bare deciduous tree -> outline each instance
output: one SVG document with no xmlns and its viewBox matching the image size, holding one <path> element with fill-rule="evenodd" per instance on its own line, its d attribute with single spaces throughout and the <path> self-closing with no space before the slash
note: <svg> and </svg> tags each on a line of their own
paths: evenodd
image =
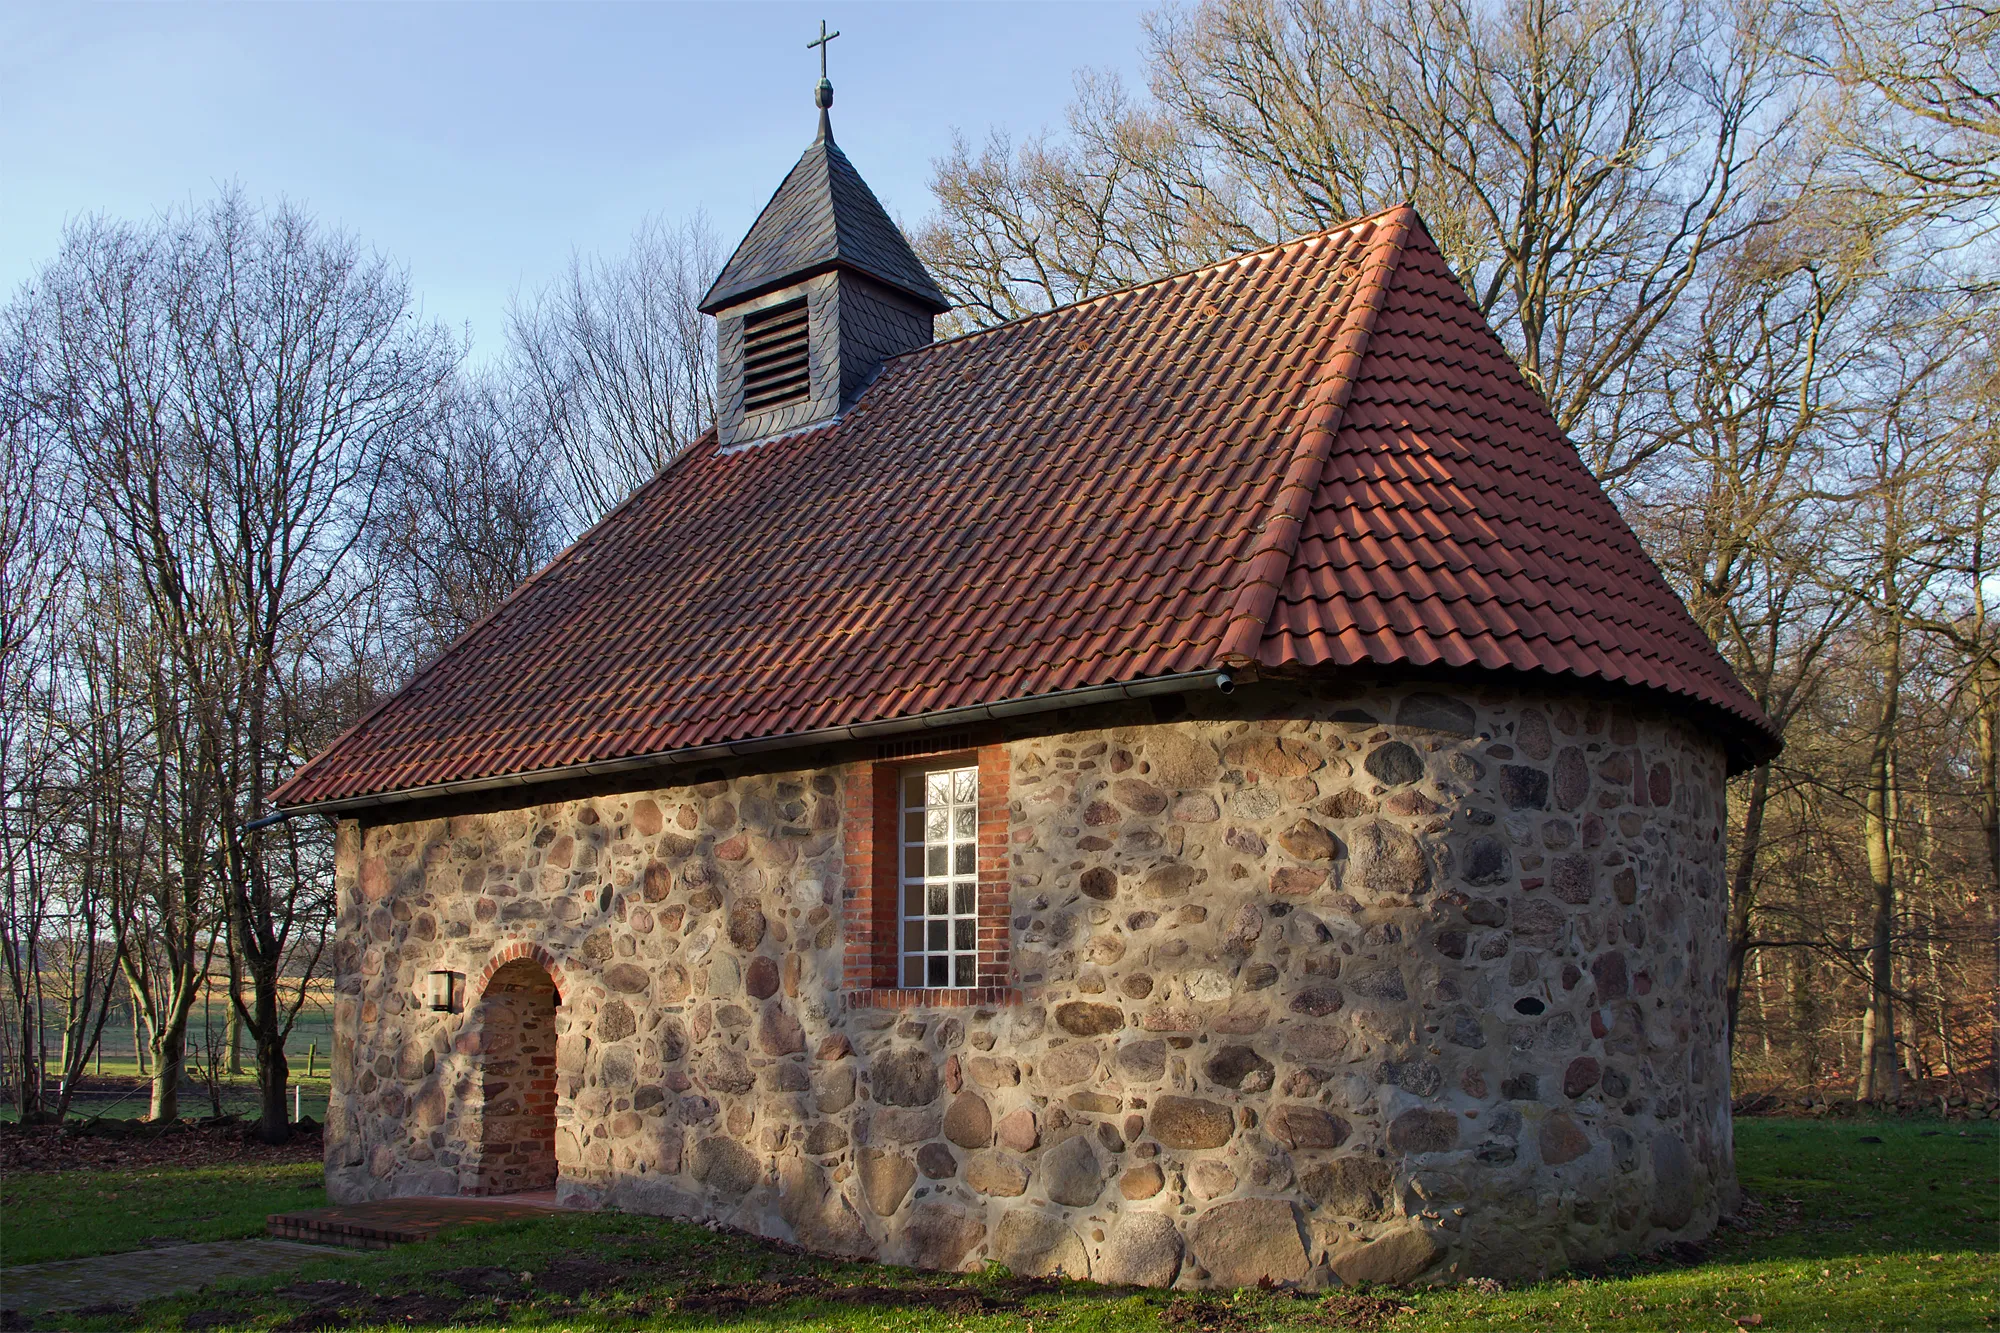
<svg viewBox="0 0 2000 1333">
<path fill-rule="evenodd" d="M 456 350 L 441 333 L 418 324 L 403 276 L 290 206 L 262 212 L 229 191 L 214 203 L 141 229 L 90 221 L 71 229 L 62 253 L 39 279 L 47 402 L 79 471 L 107 559 L 130 583 L 160 653 L 153 718 L 188 789 L 171 881 L 192 901 L 210 881 L 251 991 L 240 1013 L 256 1044 L 264 1136 L 277 1140 L 288 1133 L 284 1044 L 316 958 L 326 917 L 323 885 L 297 873 L 310 829 L 248 830 L 305 735 L 323 740 L 318 686 L 329 644 L 364 587 L 352 555 L 363 536 L 388 460 L 421 432 L 455 367 Z M 197 908 L 170 915 L 174 1004 L 184 1030 L 188 963 L 202 947 Z"/>
<path fill-rule="evenodd" d="M 1832 78 L 1849 96 L 1835 116 L 1836 133 L 1860 154 L 1868 187 L 1891 207 L 1990 225 L 2000 193 L 2000 7 L 1968 0 L 1840 0 L 1809 8 L 1831 37 L 1826 51 L 1806 51 L 1810 66 Z"/>
<path fill-rule="evenodd" d="M 1910 295 L 1902 319 L 1883 325 L 1898 335 L 1882 351 L 1874 375 L 1881 387 L 1846 453 L 1852 495 L 1843 536 L 1847 550 L 1829 572 L 1866 606 L 1862 643 L 1874 687 L 1855 700 L 1864 719 L 1865 770 L 1859 784 L 1863 861 L 1870 905 L 1867 950 L 1868 998 L 1862 1022 L 1857 1094 L 1862 1101 L 1894 1097 L 1898 1088 L 1896 942 L 1899 929 L 1899 872 L 1908 861 L 1898 845 L 1905 794 L 1903 719 L 1914 662 L 1912 625 L 1933 593 L 1933 576 L 1950 528 L 1937 520 L 1955 509 L 1951 460 L 1959 441 L 1940 409 L 1939 381 L 1963 352 L 1964 327 L 1951 311 L 1935 309 L 1930 292 Z"/>
<path fill-rule="evenodd" d="M 1977 797 L 1977 818 L 1984 854 L 1982 866 L 1969 879 L 1983 889 L 1995 956 L 1995 980 L 2000 983 L 2000 617 L 1994 604 L 2000 600 L 2000 359 L 1995 359 L 2000 329 L 1990 309 L 1974 319 L 1960 360 L 1943 391 L 1948 404 L 1933 421 L 1953 438 L 1939 460 L 1949 508 L 1930 515 L 1938 545 L 1924 599 L 1914 606 L 1910 627 L 1939 641 L 1948 655 L 1948 670 L 1971 723 L 1970 770 Z M 2000 1091 L 2000 1012 L 1994 1012 L 1987 1052 L 1996 1091 Z M 1999 984 L 1988 1004 L 2000 1010 Z"/>
<path fill-rule="evenodd" d="M 1640 354 L 1691 287 L 1709 255 L 1755 227 L 1763 160 L 1790 137 L 1796 111 L 1783 44 L 1788 27 L 1773 3 L 1510 0 L 1207 0 L 1189 11 L 1163 10 L 1149 21 L 1154 107 L 1137 109 L 1086 84 L 1064 143 L 1038 139 L 1014 154 L 1001 139 L 976 159 L 961 148 L 935 164 L 940 215 L 924 235 L 924 251 L 975 321 L 988 321 L 1185 267 L 1190 261 L 1319 229 L 1402 201 L 1418 205 L 1467 289 L 1602 477 L 1613 482 L 1641 464 L 1619 413 Z"/>
<path fill-rule="evenodd" d="M 1882 236 L 1864 221 L 1832 214 L 1826 197 L 1811 189 L 1769 213 L 1768 222 L 1722 256 L 1703 282 L 1699 309 L 1657 341 L 1645 359 L 1656 392 L 1651 413 L 1627 412 L 1627 422 L 1653 436 L 1636 452 L 1652 460 L 1631 486 L 1631 512 L 1655 559 L 1686 594 L 1687 605 L 1782 735 L 1788 732 L 1824 680 L 1828 648 L 1850 620 L 1858 600 L 1823 577 L 1832 550 L 1828 522 L 1843 498 L 1825 487 L 1825 474 L 1850 408 L 1841 387 L 1869 354 L 1875 331 L 1870 303 Z M 1775 785 L 1804 780 L 1781 760 L 1757 766 L 1740 787 L 1731 855 L 1726 1005 L 1732 1035 L 1736 1028 L 1746 968 L 1755 947 L 1756 896 L 1765 821 Z"/>
<path fill-rule="evenodd" d="M 714 333 L 696 307 L 721 267 L 721 255 L 705 219 L 698 216 L 675 227 L 653 218 L 639 227 L 626 254 L 615 259 L 574 255 L 563 279 L 511 308 L 508 333 L 515 377 L 526 394 L 538 433 L 550 440 L 572 531 L 593 522 L 646 481 L 706 430 L 714 417 Z"/>
<path fill-rule="evenodd" d="M 380 621 L 402 673 L 412 671 L 463 634 L 557 552 L 564 528 L 564 510 L 549 469 L 549 446 L 518 395 L 499 382 L 459 384 L 443 397 L 430 430 L 393 460 L 376 516 L 374 558 L 380 572 L 377 586 L 386 601 Z"/>
<path fill-rule="evenodd" d="M 997 132 L 975 156 L 962 137 L 934 168 L 935 213 L 916 234 L 916 246 L 942 288 L 957 304 L 960 325 L 999 322 L 1120 288 L 1162 273 L 1181 271 L 1260 243 L 1231 202 L 1216 195 L 1201 155 L 1174 120 L 1158 109 L 1135 105 L 1114 77 L 1082 74 L 1064 138 L 1041 134 L 1019 147 Z"/>
<path fill-rule="evenodd" d="M 52 923 L 57 909 L 48 826 L 61 820 L 61 740 L 55 696 L 60 691 L 58 656 L 70 562 L 74 557 L 73 489 L 33 404 L 33 348 L 22 336 L 18 313 L 0 337 L 0 431 L 6 450 L 0 461 L 0 953 L 8 985 L 8 1078 L 23 1117 L 41 1114 L 46 1063 L 43 987 Z"/>
</svg>

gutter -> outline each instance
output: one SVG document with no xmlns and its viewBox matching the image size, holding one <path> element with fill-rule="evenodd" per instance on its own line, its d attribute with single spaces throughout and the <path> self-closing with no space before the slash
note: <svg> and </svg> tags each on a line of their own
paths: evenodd
<svg viewBox="0 0 2000 1333">
<path fill-rule="evenodd" d="M 610 776 L 835 743 L 889 739 L 981 722 L 1037 715 L 1088 705 L 1214 689 L 1225 694 L 1232 693 L 1239 679 L 1254 680 L 1254 674 L 1226 669 L 1209 669 L 1122 683 L 1093 686 L 985 704 L 961 706 L 903 718 L 752 738 L 516 774 L 457 780 L 400 790 L 289 806 L 245 826 L 252 831 L 306 814 L 338 815 L 428 800 L 587 778 Z"/>
</svg>

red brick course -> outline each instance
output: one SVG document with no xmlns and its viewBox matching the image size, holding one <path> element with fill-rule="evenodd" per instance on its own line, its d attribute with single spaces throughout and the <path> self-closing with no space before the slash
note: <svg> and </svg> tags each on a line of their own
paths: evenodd
<svg viewBox="0 0 2000 1333">
<path fill-rule="evenodd" d="M 482 970 L 467 999 L 467 1003 L 477 1003 L 483 996 L 494 974 L 509 963 L 522 959 L 528 959 L 540 965 L 547 973 L 556 991 L 558 1005 L 568 988 L 560 963 L 548 950 L 533 942 L 517 940 L 500 945 L 495 950 Z"/>
<path fill-rule="evenodd" d="M 844 989 L 849 1007 L 904 1008 L 922 1006 L 961 1006 L 1006 1003 L 1018 998 L 1011 973 L 1010 924 L 1010 766 L 1004 745 L 979 746 L 970 757 L 979 769 L 978 900 L 979 986 L 970 988 L 908 988 L 897 985 L 898 935 L 899 776 L 908 765 L 954 756 L 950 750 L 850 765 L 845 778 L 844 838 L 846 857 Z"/>
<path fill-rule="evenodd" d="M 480 1007 L 482 1102 L 478 1183 L 460 1188 L 462 1193 L 493 1195 L 550 1188 L 556 1184 L 558 1172 L 555 1143 L 557 1101 L 556 1010 L 560 1000 L 546 953 L 533 946 L 508 946 L 513 957 L 490 964 L 482 975 Z"/>
</svg>

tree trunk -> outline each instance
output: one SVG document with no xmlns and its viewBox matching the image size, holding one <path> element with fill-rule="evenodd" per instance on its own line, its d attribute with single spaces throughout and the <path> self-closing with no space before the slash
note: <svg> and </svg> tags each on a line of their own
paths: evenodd
<svg viewBox="0 0 2000 1333">
<path fill-rule="evenodd" d="M 58 1064 L 58 1098 L 66 1091 L 67 1073 L 71 1066 L 71 1059 L 77 1024 L 77 996 L 71 995 L 65 1000 L 62 1035 Z"/>
<path fill-rule="evenodd" d="M 233 948 L 229 957 L 228 981 L 230 992 L 230 1001 L 226 1010 L 225 1044 L 228 1056 L 228 1073 L 240 1076 L 244 1071 L 242 1055 L 242 1023 L 240 1009 L 240 966 Z"/>
<path fill-rule="evenodd" d="M 264 1142 L 274 1144 L 289 1141 L 292 1130 L 286 1096 L 289 1070 L 284 1048 L 283 1032 L 278 1005 L 278 978 L 256 975 L 255 997 L 258 1074 L 261 1108 L 259 1136 Z"/>
<path fill-rule="evenodd" d="M 1995 1006 L 1989 1026 L 1989 1071 L 1996 1093 L 2000 1093 L 2000 662 L 1988 657 L 1975 666 L 1975 742 L 1979 767 L 1980 803 L 1987 855 L 1988 890 L 1985 895 L 1989 919 L 1989 936 L 1994 950 L 1995 990 L 1990 1002 Z"/>
<path fill-rule="evenodd" d="M 1901 1067 L 1908 1086 L 1919 1086 L 1926 1075 L 1926 1060 L 1920 1044 L 1924 1028 L 1920 1003 L 1915 993 L 1914 969 L 1906 957 L 1902 963 L 1902 982 L 1901 991 L 1907 998 L 1904 1005 L 1903 1022 L 1897 1030 L 1901 1034 L 1900 1049 Z"/>
<path fill-rule="evenodd" d="M 1893 1100 L 1898 1089 L 1894 1015 L 1892 934 L 1896 903 L 1893 833 L 1895 767 L 1894 758 L 1901 678 L 1901 625 L 1893 610 L 1882 651 L 1881 704 L 1870 750 L 1864 812 L 1864 840 L 1871 893 L 1871 916 L 1867 955 L 1869 991 L 1863 1024 L 1857 1099 L 1863 1101 Z"/>
<path fill-rule="evenodd" d="M 1815 1021 L 1815 1007 L 1809 972 L 1809 961 L 1799 950 L 1787 952 L 1787 994 L 1792 1037 L 1804 1059 L 1804 1068 L 1796 1071 L 1808 1088 L 1817 1087 L 1821 1065 L 1821 1047 Z"/>
<path fill-rule="evenodd" d="M 18 1003 L 18 1028 L 19 1040 L 17 1064 L 17 1106 L 20 1119 L 25 1123 L 42 1110 L 42 1077 L 44 1070 L 37 1030 L 38 1026 L 35 1006 L 24 1001 Z"/>
<path fill-rule="evenodd" d="M 1766 999 L 1767 983 L 1765 963 L 1765 956 L 1760 950 L 1756 956 L 1756 987 L 1755 991 L 1757 1023 L 1761 1040 L 1761 1053 L 1768 1066 L 1773 1052 Z"/>
<path fill-rule="evenodd" d="M 1927 932 L 1926 949 L 1931 994 L 1936 998 L 1934 1011 L 1934 1031 L 1939 1041 L 1940 1057 L 1946 1077 L 1955 1087 L 1958 1083 L 1957 1062 L 1953 1049 L 1947 1011 L 1948 1005 L 1947 992 L 1939 959 L 1936 924 L 1933 920 L 1932 928 Z"/>
<path fill-rule="evenodd" d="M 1769 798 L 1770 766 L 1764 763 L 1754 771 L 1730 892 L 1725 992 L 1728 1040 L 1733 1053 L 1738 1028 L 1745 967 L 1751 950 L 1751 920 L 1755 897 L 1755 872 L 1763 824 Z"/>
<path fill-rule="evenodd" d="M 1897 1070 L 1892 975 L 1892 930 L 1895 908 L 1894 879 L 1877 869 L 1875 818 L 1871 814 L 1869 834 L 1872 906 L 1867 956 L 1869 989 L 1862 1029 L 1857 1099 L 1863 1101 L 1887 1101 L 1896 1096 Z"/>
<path fill-rule="evenodd" d="M 149 1120 L 159 1124 L 179 1117 L 178 1094 L 185 1067 L 185 1025 L 183 1021 L 156 1033 L 151 1044 L 154 1064 Z"/>
<path fill-rule="evenodd" d="M 291 1126 L 287 1102 L 289 1068 L 284 1053 L 285 1027 L 280 996 L 283 951 L 268 941 L 257 939 L 248 932 L 242 892 L 232 893 L 232 911 L 238 913 L 239 938 L 245 940 L 244 967 L 250 981 L 251 1003 L 245 1024 L 255 1043 L 260 1106 L 259 1137 L 264 1143 L 277 1144 L 290 1140 Z"/>
</svg>

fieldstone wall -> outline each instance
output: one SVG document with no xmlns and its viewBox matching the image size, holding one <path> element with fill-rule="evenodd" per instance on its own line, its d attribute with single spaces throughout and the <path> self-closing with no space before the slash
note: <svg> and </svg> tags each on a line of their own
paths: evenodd
<svg viewBox="0 0 2000 1333">
<path fill-rule="evenodd" d="M 561 1193 L 579 1203 L 717 1219 L 820 1249 L 951 1269 L 999 1260 L 1019 1272 L 1179 1285 L 1433 1280 L 1532 1273 L 1706 1233 L 1734 1197 L 1722 1000 L 1724 755 L 1710 733 L 1641 701 L 1411 685 L 1265 686 L 1065 718 L 1062 734 L 1002 736 L 1010 755 L 1011 922 L 1019 1003 L 975 1008 L 860 1008 L 842 996 L 843 783 L 866 779 L 866 761 L 829 753 L 821 766 L 489 814 L 341 831 L 336 1084 L 326 1143 L 334 1199 L 477 1190 L 494 1178 L 480 1156 L 505 1040 L 477 993 L 462 1014 L 430 1014 L 418 1001 L 430 969 L 466 972 L 476 993 L 490 963 L 534 950 L 558 986 L 555 1117 Z"/>
</svg>

